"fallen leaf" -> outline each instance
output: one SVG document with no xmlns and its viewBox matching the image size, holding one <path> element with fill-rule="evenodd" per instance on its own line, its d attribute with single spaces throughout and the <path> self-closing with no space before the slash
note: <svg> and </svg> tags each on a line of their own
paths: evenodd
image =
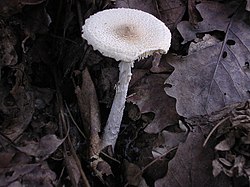
<svg viewBox="0 0 250 187">
<path fill-rule="evenodd" d="M 56 177 L 55 173 L 51 170 L 49 169 L 48 165 L 44 162 L 37 164 L 19 164 L 9 168 L 3 168 L 5 169 L 0 168 L 0 186 L 10 186 L 15 184 L 17 185 L 16 181 L 20 181 L 22 187 L 23 186 L 46 186 L 50 187 L 54 186 L 51 184 L 55 183 Z"/>
<path fill-rule="evenodd" d="M 12 182 L 20 178 L 28 173 L 32 172 L 35 168 L 39 166 L 41 164 L 21 164 L 8 168 L 0 168 L 0 186 L 6 186 Z"/>
<path fill-rule="evenodd" d="M 11 152 L 0 152 L 0 168 L 4 168 L 8 166 L 15 155 L 15 153 Z"/>
<path fill-rule="evenodd" d="M 123 7 L 124 8 L 132 8 L 141 10 L 149 13 L 156 16 L 156 17 L 159 16 L 157 12 L 155 4 L 153 0 L 116 0 L 116 7 L 119 8 Z"/>
<path fill-rule="evenodd" d="M 18 150 L 27 154 L 28 155 L 37 157 L 39 160 L 43 160 L 49 157 L 52 153 L 56 151 L 59 146 L 63 143 L 64 139 L 59 139 L 54 135 L 47 135 L 43 137 L 37 142 L 33 141 L 28 141 L 26 146 L 18 147 L 17 148 Z"/>
<path fill-rule="evenodd" d="M 56 175 L 49 167 L 46 162 L 42 162 L 39 166 L 35 167 L 33 171 L 28 173 L 21 177 L 22 179 L 22 185 L 25 186 L 41 186 L 52 187 L 55 185 L 56 181 Z"/>
<path fill-rule="evenodd" d="M 237 6 L 229 4 L 230 3 L 224 4 L 210 1 L 206 1 L 197 5 L 196 7 L 199 11 L 203 19 L 203 21 L 197 23 L 196 27 L 194 27 L 191 23 L 187 21 L 183 21 L 178 24 L 177 27 L 178 30 L 182 36 L 184 40 L 183 43 L 193 40 L 196 38 L 196 34 L 199 33 L 209 32 L 211 31 L 218 30 L 225 31 L 230 20 L 229 15 L 230 17 L 235 10 Z"/>
<path fill-rule="evenodd" d="M 250 0 L 247 0 L 246 9 L 248 11 L 250 11 Z"/>
<path fill-rule="evenodd" d="M 122 7 L 127 8 L 132 8 L 141 10 L 149 13 L 155 16 L 160 19 L 172 30 L 173 30 L 182 18 L 185 12 L 186 8 L 185 4 L 181 0 L 169 1 L 161 0 L 157 1 L 151 0 L 116 0 L 116 7 L 118 8 Z"/>
<path fill-rule="evenodd" d="M 204 136 L 200 131 L 199 133 L 199 128 L 195 128 L 192 133 L 190 132 L 185 143 L 180 144 L 176 153 L 175 157 L 169 162 L 169 166 L 168 171 L 165 177 L 160 179 L 155 182 L 155 187 L 178 187 L 189 186 L 196 187 L 205 186 L 207 187 L 232 186 L 230 180 L 223 176 L 214 178 L 212 174 L 212 167 L 211 163 L 212 163 L 213 154 L 212 150 L 207 148 L 203 148 L 202 145 L 204 140 Z"/>
<path fill-rule="evenodd" d="M 220 151 L 229 151 L 235 144 L 235 135 L 232 133 L 230 133 L 227 137 L 218 144 L 215 146 L 215 150 Z"/>
<path fill-rule="evenodd" d="M 153 148 L 152 153 L 154 157 L 155 158 L 156 158 L 165 154 L 171 150 L 173 148 L 177 146 L 182 142 L 184 141 L 186 137 L 186 133 L 182 132 L 181 133 L 177 133 L 166 131 L 164 131 L 160 133 L 157 140 L 156 139 L 155 146 Z"/>
<path fill-rule="evenodd" d="M 227 105 L 247 100 L 250 96 L 249 92 L 250 88 L 249 79 L 250 75 L 250 71 L 246 68 L 245 63 L 249 61 L 250 55 L 250 41 L 248 36 L 250 28 L 244 21 L 245 16 L 244 12 L 238 12 L 237 16 L 230 18 L 232 19 L 230 23 L 226 22 L 228 25 L 227 36 L 224 42 L 221 42 L 209 47 L 188 55 L 184 57 L 170 56 L 167 61 L 176 69 L 165 82 L 173 87 L 165 88 L 166 93 L 171 96 L 176 98 L 177 102 L 177 110 L 178 114 L 188 118 L 194 116 L 210 114 L 221 109 Z M 210 20 L 211 24 L 215 21 Z"/>
<path fill-rule="evenodd" d="M 154 112 L 155 116 L 152 122 L 146 127 L 145 132 L 150 133 L 157 133 L 169 125 L 173 125 L 178 122 L 179 118 L 175 110 L 175 100 L 165 94 L 164 89 L 164 79 L 168 76 L 163 74 L 151 74 L 151 75 L 143 77 L 141 80 L 136 82 L 130 89 L 128 95 L 132 95 L 126 100 L 131 103 L 138 105 L 141 113 Z"/>
<path fill-rule="evenodd" d="M 17 13 L 21 12 L 22 9 L 24 5 L 34 5 L 39 4 L 45 1 L 46 0 L 1 0 L 0 3 L 0 15 L 4 16 L 6 17 L 11 16 Z"/>
<path fill-rule="evenodd" d="M 15 47 L 17 41 L 12 28 L 0 20 L 0 37 L 1 41 L 0 46 L 0 68 L 7 66 L 15 65 L 17 63 L 18 57 L 16 52 Z M 0 6 L 1 8 L 1 4 Z"/>
<path fill-rule="evenodd" d="M 136 165 L 132 163 L 130 163 L 126 161 L 125 162 L 125 169 L 126 169 L 125 173 L 127 181 L 128 184 L 131 185 L 135 186 L 139 186 L 140 182 L 141 184 L 143 180 L 144 180 L 142 176 L 142 172 L 140 168 Z"/>
<path fill-rule="evenodd" d="M 24 11 L 22 15 L 23 15 L 24 19 L 23 20 L 23 27 L 24 31 L 27 36 L 31 36 L 37 33 L 42 34 L 46 33 L 48 31 L 50 22 L 51 24 L 51 19 L 45 8 L 45 5 L 41 4 L 43 5 L 38 5 L 27 11 Z"/>
<path fill-rule="evenodd" d="M 3 96 L 1 101 L 0 108 L 4 113 L 6 116 L 1 124 L 3 129 L 2 128 L 2 133 L 6 136 L 11 140 L 13 141 L 18 137 L 20 137 L 24 131 L 28 126 L 31 120 L 34 113 L 34 94 L 31 88 L 27 85 L 25 84 L 27 83 L 23 76 L 24 67 L 23 64 L 20 64 L 16 66 L 17 70 L 15 70 L 15 77 L 13 77 L 15 81 L 15 83 L 11 90 L 5 86 L 1 85 L 4 91 L 0 93 L 1 96 Z"/>
</svg>

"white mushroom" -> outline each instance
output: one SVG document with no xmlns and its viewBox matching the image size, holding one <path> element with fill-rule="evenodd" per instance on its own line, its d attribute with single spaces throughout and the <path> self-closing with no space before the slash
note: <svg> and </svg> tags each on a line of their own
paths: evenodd
<svg viewBox="0 0 250 187">
<path fill-rule="evenodd" d="M 125 106 L 126 98 L 128 87 L 132 74 L 131 69 L 135 60 L 139 60 L 147 57 L 151 55 L 155 52 L 166 53 L 169 49 L 171 41 L 171 33 L 164 23 L 152 15 L 148 13 L 139 10 L 124 8 L 120 8 L 116 9 L 111 9 L 102 11 L 95 14 L 86 19 L 85 24 L 82 28 L 82 37 L 87 40 L 88 44 L 92 45 L 94 49 L 99 51 L 105 56 L 113 58 L 117 61 L 120 61 L 119 68 L 119 80 L 116 87 L 116 93 L 114 99 L 104 132 L 102 139 L 102 143 L 101 148 L 111 145 L 114 148 L 119 132 Z"/>
</svg>

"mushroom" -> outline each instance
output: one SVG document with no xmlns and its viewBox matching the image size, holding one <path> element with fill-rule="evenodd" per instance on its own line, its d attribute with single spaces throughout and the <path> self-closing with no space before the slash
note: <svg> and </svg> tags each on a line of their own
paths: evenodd
<svg viewBox="0 0 250 187">
<path fill-rule="evenodd" d="M 134 9 L 124 8 L 118 8 L 116 9 L 110 9 L 98 12 L 86 19 L 85 24 L 82 28 L 82 37 L 87 40 L 88 44 L 92 45 L 93 49 L 98 51 L 107 57 L 113 58 L 117 61 L 120 61 L 119 66 L 119 80 L 116 86 L 116 92 L 108 119 L 105 127 L 101 143 L 101 147 L 102 149 L 110 145 L 114 148 L 118 135 L 123 115 L 129 83 L 132 75 L 131 70 L 135 61 L 145 58 L 157 52 L 162 54 L 166 53 L 169 49 L 171 41 L 171 33 L 164 23 L 152 15 L 143 11 Z"/>
</svg>

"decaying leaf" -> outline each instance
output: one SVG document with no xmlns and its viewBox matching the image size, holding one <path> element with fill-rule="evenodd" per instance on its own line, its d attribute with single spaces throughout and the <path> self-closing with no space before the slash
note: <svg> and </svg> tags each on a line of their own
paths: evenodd
<svg viewBox="0 0 250 187">
<path fill-rule="evenodd" d="M 59 139 L 54 135 L 47 135 L 43 137 L 42 137 L 39 142 L 35 142 L 33 141 L 27 142 L 27 145 L 22 147 L 17 147 L 18 150 L 27 154 L 27 155 L 34 156 L 41 160 L 43 160 L 47 158 L 55 151 L 56 151 L 59 146 L 63 143 L 64 139 Z"/>
<path fill-rule="evenodd" d="M 3 16 L 10 16 L 19 12 L 22 10 L 23 6 L 28 5 L 34 5 L 39 4 L 45 1 L 46 0 L 1 0 L 0 3 L 0 15 Z"/>
<path fill-rule="evenodd" d="M 157 133 L 169 125 L 173 125 L 178 122 L 178 116 L 175 110 L 175 100 L 164 93 L 164 79 L 168 76 L 163 74 L 153 74 L 144 77 L 130 88 L 130 92 L 131 96 L 126 100 L 135 104 L 140 108 L 140 113 L 154 112 L 155 116 L 152 122 L 146 127 L 145 131 L 149 133 Z"/>
<path fill-rule="evenodd" d="M 6 168 L 0 168 L 0 185 L 1 187 L 6 186 L 14 186 L 20 184 L 20 186 L 40 186 L 42 181 L 43 186 L 45 186 L 52 187 L 54 182 L 55 182 L 56 176 L 54 172 L 49 169 L 48 165 L 44 162 L 40 163 L 34 164 L 19 164 L 12 167 Z"/>
<path fill-rule="evenodd" d="M 1 88 L 6 89 L 5 91 L 1 92 L 0 93 L 1 96 L 3 96 L 2 99 L 0 106 L 0 109 L 6 116 L 3 121 L 1 125 L 3 134 L 13 141 L 23 133 L 24 131 L 28 126 L 31 120 L 34 113 L 34 94 L 31 88 L 29 88 L 26 84 L 23 72 L 23 68 L 24 68 L 22 64 L 19 65 L 15 67 L 19 69 L 15 71 L 15 83 L 11 90 L 1 84 Z"/>
<path fill-rule="evenodd" d="M 232 109 L 226 113 L 222 110 L 221 113 L 224 113 L 224 119 L 218 122 L 216 126 L 218 128 L 212 130 L 210 134 L 213 132 L 214 136 L 208 136 L 208 137 L 213 144 L 215 144 L 214 148 L 215 152 L 215 158 L 213 161 L 213 175 L 216 176 L 222 172 L 231 177 L 235 177 L 244 176 L 247 180 L 250 176 L 248 170 L 250 166 L 249 163 L 250 150 L 249 146 L 250 124 L 250 105 L 249 101 L 234 105 Z M 229 119 L 229 123 L 221 123 L 225 119 Z M 214 137 L 216 138 L 210 138 Z"/>
<path fill-rule="evenodd" d="M 152 153 L 154 157 L 155 158 L 156 158 L 165 154 L 171 150 L 173 148 L 177 146 L 182 142 L 184 141 L 186 137 L 186 133 L 182 132 L 178 133 L 168 132 L 169 131 L 164 131 L 160 133 L 157 140 L 156 141 L 156 146 L 153 148 Z"/>
<path fill-rule="evenodd" d="M 245 63 L 249 61 L 250 55 L 250 41 L 248 36 L 250 28 L 244 21 L 244 12 L 239 11 L 236 15 L 232 17 L 230 22 L 226 21 L 223 23 L 228 26 L 226 31 L 222 28 L 227 33 L 224 41 L 191 54 L 185 57 L 178 57 L 176 56 L 168 58 L 168 62 L 176 69 L 173 73 L 165 82 L 173 86 L 170 88 L 164 88 L 167 94 L 177 99 L 177 112 L 181 115 L 187 117 L 210 114 L 230 104 L 247 100 L 250 96 L 249 92 L 250 88 L 249 79 L 250 75 L 250 71 L 246 68 Z M 218 19 L 224 16 L 225 11 L 221 10 L 221 14 L 217 14 Z M 215 21 L 210 19 L 205 21 L 211 24 Z M 217 27 L 210 29 L 219 29 Z"/>
<path fill-rule="evenodd" d="M 165 177 L 156 181 L 155 183 L 155 187 L 178 187 L 189 186 L 198 187 L 202 186 L 213 187 L 227 186 L 231 186 L 231 181 L 224 177 L 218 178 L 214 178 L 212 174 L 212 168 L 211 161 L 212 163 L 213 154 L 212 150 L 207 148 L 202 148 L 202 144 L 204 140 L 204 136 L 200 131 L 199 133 L 199 128 L 195 128 L 193 132 L 190 132 L 185 143 L 180 144 L 175 156 L 169 163 L 168 171 Z"/>
<path fill-rule="evenodd" d="M 125 162 L 125 166 L 126 170 L 125 173 L 127 181 L 129 185 L 137 186 L 141 186 L 142 187 L 142 183 L 143 184 L 146 184 L 145 181 L 142 176 L 142 172 L 140 168 L 136 165 L 132 163 L 130 163 L 126 161 Z M 144 186 L 146 185 L 143 185 Z"/>
<path fill-rule="evenodd" d="M 203 21 L 197 23 L 196 27 L 194 27 L 191 23 L 187 21 L 183 21 L 178 24 L 177 27 L 178 30 L 181 34 L 184 40 L 183 43 L 190 41 L 195 39 L 197 33 L 205 33 L 216 30 L 225 31 L 226 31 L 227 26 L 230 21 L 230 17 L 235 10 L 237 6 L 229 4 L 224 4 L 216 2 L 209 1 L 205 1 L 197 5 L 196 7 L 201 15 L 203 19 Z"/>
<path fill-rule="evenodd" d="M 6 24 L 1 20 L 0 21 L 0 59 L 0 68 L 1 68 L 5 66 L 15 65 L 17 62 L 18 57 L 16 51 L 14 47 L 15 47 L 17 40 L 16 42 L 16 38 L 11 27 Z M 0 6 L 1 8 L 1 4 Z"/>
<path fill-rule="evenodd" d="M 161 0 L 157 1 L 151 0 L 116 0 L 116 7 L 120 7 L 131 8 L 139 9 L 154 15 L 155 16 L 159 18 L 172 30 L 175 28 L 177 24 L 181 19 L 185 12 L 186 7 L 185 6 L 182 0 L 169 1 Z"/>
</svg>

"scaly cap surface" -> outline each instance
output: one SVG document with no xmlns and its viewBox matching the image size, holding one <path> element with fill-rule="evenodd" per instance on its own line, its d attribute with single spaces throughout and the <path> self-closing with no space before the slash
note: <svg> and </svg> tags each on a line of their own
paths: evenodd
<svg viewBox="0 0 250 187">
<path fill-rule="evenodd" d="M 82 37 L 87 40 L 88 44 L 93 46 L 94 50 L 98 50 L 100 52 L 105 56 L 113 58 L 118 61 L 122 61 L 131 62 L 136 60 L 145 58 L 151 55 L 155 52 L 166 53 L 169 49 L 171 41 L 171 34 L 169 30 L 164 23 L 152 15 L 148 13 L 138 10 L 134 9 L 122 8 L 116 9 L 110 9 L 99 12 L 93 15 L 86 19 L 85 24 L 82 28 Z"/>
</svg>

